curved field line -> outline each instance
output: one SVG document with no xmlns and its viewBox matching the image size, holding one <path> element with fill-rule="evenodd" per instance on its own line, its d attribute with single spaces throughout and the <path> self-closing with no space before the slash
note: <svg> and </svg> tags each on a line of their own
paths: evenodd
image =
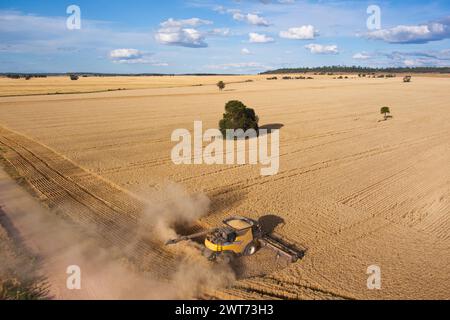
<svg viewBox="0 0 450 320">
<path fill-rule="evenodd" d="M 167 275 L 167 272 L 175 268 L 174 257 L 171 253 L 162 249 L 160 244 L 149 239 L 143 240 L 138 233 L 138 220 L 145 206 L 129 194 L 118 187 L 84 170 L 67 159 L 44 146 L 32 140 L 6 129 L 0 127 L 0 145 L 6 148 L 3 156 L 39 195 L 49 207 L 53 208 L 74 222 L 86 226 L 88 230 L 94 229 L 96 234 L 105 240 L 105 244 L 115 246 L 126 249 L 132 259 L 140 264 L 149 264 L 144 267 L 151 267 L 153 272 L 162 276 Z"/>
</svg>

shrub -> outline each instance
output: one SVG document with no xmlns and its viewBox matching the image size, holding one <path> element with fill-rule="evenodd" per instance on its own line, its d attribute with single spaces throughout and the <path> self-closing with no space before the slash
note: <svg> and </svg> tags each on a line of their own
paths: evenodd
<svg viewBox="0 0 450 320">
<path fill-rule="evenodd" d="M 225 138 L 226 136 L 226 130 L 231 129 L 235 130 L 238 129 L 242 129 L 245 131 L 252 129 L 256 130 L 258 132 L 259 128 L 258 123 L 259 120 L 255 113 L 254 109 L 248 108 L 241 102 L 236 100 L 233 100 L 228 102 L 225 106 L 225 112 L 222 119 L 219 123 L 219 128 Z"/>
<path fill-rule="evenodd" d="M 411 82 L 412 77 L 410 76 L 406 76 L 403 78 L 403 82 L 407 83 Z"/>
<path fill-rule="evenodd" d="M 226 86 L 224 82 L 223 81 L 219 81 L 217 84 L 217 88 L 218 86 L 219 90 L 223 90 L 225 87 Z"/>
<path fill-rule="evenodd" d="M 79 79 L 79 76 L 75 75 L 70 75 L 70 79 L 73 81 L 75 81 Z"/>
<path fill-rule="evenodd" d="M 382 107 L 380 111 L 381 114 L 384 114 L 384 119 L 387 120 L 388 118 L 388 114 L 390 114 L 390 108 L 386 106 L 384 107 Z"/>
</svg>

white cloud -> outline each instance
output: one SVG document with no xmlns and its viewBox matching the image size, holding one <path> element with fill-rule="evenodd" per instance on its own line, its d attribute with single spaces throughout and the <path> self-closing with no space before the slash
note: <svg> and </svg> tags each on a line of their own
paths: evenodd
<svg viewBox="0 0 450 320">
<path fill-rule="evenodd" d="M 267 43 L 274 42 L 274 39 L 264 34 L 255 33 L 253 32 L 254 33 L 249 33 L 249 42 L 252 43 Z"/>
<path fill-rule="evenodd" d="M 84 18 L 83 23 L 82 30 L 74 32 L 68 32 L 66 25 L 66 17 L 48 17 L 24 13 L 17 11 L 6 11 L 0 10 L 0 51 L 7 52 L 28 52 L 34 54 L 65 52 L 78 52 L 82 50 L 90 49 L 94 48 L 101 51 L 105 54 L 120 44 L 121 47 L 132 47 L 137 44 L 148 43 L 152 40 L 152 35 L 148 32 L 123 32 L 112 30 L 110 23 L 103 21 L 95 21 Z"/>
<path fill-rule="evenodd" d="M 209 69 L 221 70 L 238 69 L 244 70 L 242 69 L 251 70 L 267 70 L 272 68 L 268 66 L 258 62 L 236 62 L 234 63 L 227 63 L 215 65 L 211 65 L 205 66 Z"/>
<path fill-rule="evenodd" d="M 197 27 L 203 25 L 209 25 L 213 24 L 213 22 L 208 20 L 204 20 L 197 18 L 184 19 L 180 20 L 176 20 L 172 18 L 171 18 L 166 21 L 162 22 L 161 25 L 163 28 L 180 27 L 188 26 L 193 27 Z"/>
<path fill-rule="evenodd" d="M 326 45 L 314 44 L 310 44 L 305 46 L 306 49 L 310 50 L 311 53 L 316 54 L 338 54 L 339 52 L 337 45 Z"/>
<path fill-rule="evenodd" d="M 252 13 L 244 14 L 243 14 L 239 12 L 235 12 L 233 15 L 233 19 L 239 21 L 244 21 L 252 25 L 259 26 L 264 26 L 266 27 L 270 25 L 268 21 L 262 17 L 256 14 L 250 14 Z"/>
<path fill-rule="evenodd" d="M 369 39 L 382 40 L 389 43 L 402 43 L 406 44 L 411 43 L 417 43 L 415 44 L 426 43 L 432 41 L 437 41 L 450 38 L 450 17 L 447 18 L 439 22 L 431 22 L 427 24 L 417 25 L 401 25 L 388 29 L 376 30 L 368 33 L 367 36 Z"/>
<path fill-rule="evenodd" d="M 221 14 L 223 14 L 230 13 L 231 10 L 230 9 L 226 9 L 226 8 L 222 6 L 218 6 L 213 9 L 213 10 Z"/>
<path fill-rule="evenodd" d="M 372 57 L 368 54 L 364 52 L 362 52 L 354 54 L 352 58 L 358 60 L 366 60 L 371 58 Z"/>
<path fill-rule="evenodd" d="M 163 62 L 158 62 L 151 58 L 152 54 L 148 53 L 135 49 L 127 48 L 129 49 L 115 49 L 109 52 L 109 57 L 114 63 L 123 64 L 146 64 L 154 66 L 168 66 L 168 64 Z"/>
<path fill-rule="evenodd" d="M 170 65 L 169 64 L 164 62 L 154 62 L 156 63 L 152 63 L 152 66 L 162 67 L 166 67 Z"/>
<path fill-rule="evenodd" d="M 359 59 L 370 61 L 371 65 L 379 67 L 403 67 L 407 66 L 410 67 L 423 66 L 446 67 L 450 67 L 450 50 L 443 50 L 437 51 L 429 50 L 427 51 L 402 51 L 382 52 L 378 51 L 374 52 L 362 52 L 360 53 L 363 58 L 367 57 L 367 59 Z M 356 54 L 352 57 L 354 58 L 360 54 Z"/>
<path fill-rule="evenodd" d="M 407 52 L 395 51 L 390 53 L 386 53 L 378 54 L 383 57 L 388 59 L 389 63 L 400 66 L 435 66 L 446 67 L 450 66 L 450 50 L 442 50 L 440 51 L 419 51 Z"/>
<path fill-rule="evenodd" d="M 417 60 L 407 59 L 403 61 L 404 65 L 408 67 L 415 67 L 421 65 Z"/>
<path fill-rule="evenodd" d="M 230 29 L 228 28 L 215 28 L 209 32 L 209 34 L 219 36 L 229 36 L 230 34 Z"/>
<path fill-rule="evenodd" d="M 305 26 L 289 28 L 287 31 L 281 31 L 278 35 L 282 38 L 300 40 L 310 40 L 314 39 L 317 33 L 315 30 L 314 26 L 310 25 Z"/>
<path fill-rule="evenodd" d="M 236 9 L 227 9 L 222 6 L 220 6 L 214 9 L 214 10 L 222 14 L 231 14 L 234 20 L 238 21 L 242 21 L 247 23 L 251 25 L 268 27 L 270 24 L 266 19 L 255 13 L 244 13 L 240 10 Z"/>
<path fill-rule="evenodd" d="M 139 50 L 135 49 L 115 49 L 110 52 L 110 57 L 113 59 L 134 59 L 141 58 L 143 55 Z"/>
<path fill-rule="evenodd" d="M 162 44 L 167 45 L 181 46 L 185 47 L 196 48 L 202 48 L 208 46 L 205 41 L 205 37 L 204 33 L 192 27 L 197 27 L 203 25 L 208 25 L 213 23 L 207 20 L 203 20 L 196 18 L 190 18 L 192 19 L 178 20 L 170 19 L 161 23 L 161 28 L 156 32 L 155 37 L 156 41 Z"/>
<path fill-rule="evenodd" d="M 246 55 L 250 55 L 251 53 L 251 51 L 249 49 L 245 48 L 244 48 L 241 50 L 241 54 Z"/>
</svg>

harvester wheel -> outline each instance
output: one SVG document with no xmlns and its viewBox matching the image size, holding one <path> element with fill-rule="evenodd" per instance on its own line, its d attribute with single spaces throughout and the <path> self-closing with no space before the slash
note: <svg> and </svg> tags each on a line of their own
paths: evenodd
<svg viewBox="0 0 450 320">
<path fill-rule="evenodd" d="M 258 248 L 257 243 L 255 242 L 250 242 L 252 243 L 248 244 L 244 251 L 244 255 L 247 256 L 251 256 L 255 254 Z"/>
</svg>

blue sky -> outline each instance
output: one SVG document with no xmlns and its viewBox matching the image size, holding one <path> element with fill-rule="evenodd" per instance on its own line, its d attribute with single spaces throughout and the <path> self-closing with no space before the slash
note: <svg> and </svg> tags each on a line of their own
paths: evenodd
<svg viewBox="0 0 450 320">
<path fill-rule="evenodd" d="M 47 0 L 2 0 L 0 4 L 0 72 L 106 72 L 129 73 L 254 73 L 276 68 L 333 65 L 355 65 L 379 67 L 398 66 L 450 66 L 450 1 L 413 1 L 283 0 L 234 0 L 224 1 L 212 0 L 160 1 L 130 0 L 126 1 L 86 0 L 59 1 Z M 81 11 L 81 29 L 69 30 L 65 23 L 70 16 L 66 11 L 70 5 L 77 5 Z M 381 25 L 375 29 L 366 27 L 370 14 L 366 12 L 370 5 L 377 5 L 380 9 Z"/>
</svg>

